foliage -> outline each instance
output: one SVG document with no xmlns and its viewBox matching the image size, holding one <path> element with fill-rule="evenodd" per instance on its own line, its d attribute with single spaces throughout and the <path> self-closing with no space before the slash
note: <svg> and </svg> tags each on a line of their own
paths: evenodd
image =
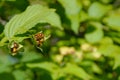
<svg viewBox="0 0 120 80">
<path fill-rule="evenodd" d="M 1 0 L 0 3 L 0 61 L 0 80 L 119 80 L 120 78 L 120 21 L 120 4 L 119 0 Z"/>
</svg>

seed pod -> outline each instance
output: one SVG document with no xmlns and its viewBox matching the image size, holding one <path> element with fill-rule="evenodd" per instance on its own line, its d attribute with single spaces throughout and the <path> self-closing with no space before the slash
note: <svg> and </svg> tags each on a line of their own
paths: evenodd
<svg viewBox="0 0 120 80">
<path fill-rule="evenodd" d="M 17 48 L 11 48 L 11 52 L 13 56 L 16 55 L 18 51 Z"/>
<path fill-rule="evenodd" d="M 44 43 L 49 37 L 50 39 L 50 35 L 46 36 L 41 32 L 43 31 L 39 32 L 32 36 L 32 40 L 36 47 L 41 51 L 42 55 L 45 55 L 43 49 L 42 49 L 44 46 L 43 42 Z"/>
<path fill-rule="evenodd" d="M 44 34 L 41 32 L 38 33 L 34 35 L 35 40 L 39 40 L 43 38 L 44 38 Z"/>
<path fill-rule="evenodd" d="M 10 46 L 10 51 L 13 56 L 16 55 L 23 46 L 18 43 L 14 41 L 12 41 L 9 46 Z"/>
<path fill-rule="evenodd" d="M 33 38 L 37 47 L 39 47 L 43 44 L 44 40 L 44 34 L 41 32 L 37 33 L 33 36 Z"/>
</svg>

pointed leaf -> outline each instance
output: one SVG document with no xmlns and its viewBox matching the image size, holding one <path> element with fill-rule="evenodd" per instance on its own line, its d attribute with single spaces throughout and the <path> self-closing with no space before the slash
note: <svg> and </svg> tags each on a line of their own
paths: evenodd
<svg viewBox="0 0 120 80">
<path fill-rule="evenodd" d="M 11 39 L 15 36 L 15 35 L 24 33 L 33 27 L 38 23 L 43 22 L 48 23 L 54 26 L 56 26 L 60 28 L 62 28 L 61 25 L 61 23 L 58 15 L 56 14 L 54 9 L 50 9 L 41 5 L 31 5 L 33 6 L 29 6 L 23 13 L 15 15 L 10 21 L 6 24 L 4 32 L 6 37 L 10 40 Z"/>
<path fill-rule="evenodd" d="M 120 10 L 119 8 L 118 12 L 114 13 L 112 13 L 107 17 L 104 19 L 104 22 L 111 28 L 117 31 L 120 31 L 120 13 L 119 15 Z"/>
<path fill-rule="evenodd" d="M 103 37 L 103 31 L 99 29 L 97 30 L 95 30 L 95 31 L 91 33 L 87 33 L 85 36 L 86 40 L 91 43 L 95 43 L 100 41 Z"/>
<path fill-rule="evenodd" d="M 108 4 L 107 6 L 97 2 L 94 2 L 90 7 L 88 10 L 88 13 L 90 17 L 95 19 L 99 19 L 105 15 L 111 8 L 110 4 L 109 6 Z"/>
<path fill-rule="evenodd" d="M 72 30 L 76 33 L 78 33 L 78 30 L 80 21 L 79 17 L 80 19 L 79 14 L 82 7 L 81 3 L 77 0 L 70 0 L 72 1 L 68 0 L 57 0 L 61 3 L 59 4 L 63 4 L 62 5 L 65 9 L 66 14 L 67 16 L 71 21 L 71 26 Z"/>
<path fill-rule="evenodd" d="M 71 74 L 78 77 L 83 79 L 84 80 L 89 80 L 91 78 L 88 73 L 85 72 L 82 68 L 70 63 L 67 63 L 66 67 L 64 68 L 63 69 L 64 72 L 70 74 Z"/>
<path fill-rule="evenodd" d="M 51 72 L 53 72 L 59 67 L 56 67 L 58 66 L 50 62 L 42 62 L 40 63 L 30 63 L 26 64 L 28 67 L 33 68 L 41 68 L 47 70 Z M 55 67 L 56 69 L 54 69 Z"/>
<path fill-rule="evenodd" d="M 113 69 L 115 69 L 120 66 L 120 54 L 117 54 L 114 59 L 115 59 L 115 63 L 113 67 Z"/>
</svg>

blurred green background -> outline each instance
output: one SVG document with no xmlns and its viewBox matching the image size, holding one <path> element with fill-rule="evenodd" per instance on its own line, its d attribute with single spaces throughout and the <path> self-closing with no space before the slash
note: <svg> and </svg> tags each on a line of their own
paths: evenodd
<svg viewBox="0 0 120 80">
<path fill-rule="evenodd" d="M 59 15 L 61 22 L 62 26 L 64 30 L 57 29 L 47 24 L 37 24 L 38 27 L 33 28 L 32 31 L 34 34 L 34 31 L 38 32 L 41 30 L 46 34 L 50 34 L 51 36 L 49 39 L 45 41 L 44 45 L 42 47 L 44 56 L 42 55 L 40 50 L 35 47 L 30 39 L 25 39 L 22 43 L 24 46 L 25 51 L 14 56 L 11 55 L 8 46 L 1 46 L 0 49 L 0 80 L 120 80 L 120 0 L 0 0 L 0 39 L 1 41 L 4 35 L 3 33 L 2 33 L 5 27 L 5 25 L 13 16 L 22 12 L 30 5 L 34 5 L 38 4 L 52 8 L 56 9 L 56 13 Z M 31 32 L 30 32 L 26 34 L 31 34 Z"/>
</svg>

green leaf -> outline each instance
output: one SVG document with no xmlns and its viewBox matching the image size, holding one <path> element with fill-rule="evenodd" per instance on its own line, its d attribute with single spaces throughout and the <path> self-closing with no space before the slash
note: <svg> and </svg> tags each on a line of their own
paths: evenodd
<svg viewBox="0 0 120 80">
<path fill-rule="evenodd" d="M 88 19 L 88 15 L 85 11 L 81 11 L 80 14 L 80 21 L 82 22 L 87 20 Z"/>
<path fill-rule="evenodd" d="M 119 65 L 120 67 L 120 54 L 117 54 L 114 59 L 115 59 L 115 63 L 114 64 L 113 69 L 116 69 Z"/>
<path fill-rule="evenodd" d="M 27 8 L 23 13 L 15 15 L 10 21 L 6 24 L 4 32 L 5 36 L 9 39 L 7 40 L 11 40 L 15 35 L 24 33 L 33 27 L 36 27 L 34 26 L 38 23 L 48 23 L 54 26 L 56 26 L 61 29 L 62 29 L 60 20 L 58 15 L 56 14 L 54 9 L 50 9 L 41 5 L 31 5 L 33 6 L 28 6 Z"/>
<path fill-rule="evenodd" d="M 95 19 L 99 19 L 105 15 L 112 7 L 109 5 L 104 5 L 100 3 L 96 2 L 94 2 L 90 7 L 88 10 L 88 13 L 90 17 Z"/>
<path fill-rule="evenodd" d="M 26 64 L 28 67 L 33 68 L 41 68 L 47 70 L 51 72 L 55 72 L 57 69 L 58 68 L 57 65 L 53 64 L 55 63 L 47 62 L 42 62 L 40 63 L 30 63 Z"/>
<path fill-rule="evenodd" d="M 119 12 L 115 12 L 117 13 L 111 13 L 109 16 L 104 19 L 104 22 L 111 28 L 117 31 L 120 31 L 120 16 Z M 120 10 L 119 9 L 119 11 L 120 11 Z"/>
<path fill-rule="evenodd" d="M 114 64 L 113 69 L 116 69 L 119 65 L 120 67 L 120 47 L 111 43 L 107 43 L 106 41 L 100 45 L 98 49 L 101 54 L 103 54 L 103 55 L 114 59 Z"/>
<path fill-rule="evenodd" d="M 105 44 L 106 45 L 113 44 L 113 40 L 109 37 L 104 37 L 100 42 L 100 44 Z"/>
<path fill-rule="evenodd" d="M 113 44 L 101 44 L 98 49 L 104 56 L 106 56 L 114 58 L 114 56 L 118 53 L 120 53 L 119 48 L 120 47 Z"/>
<path fill-rule="evenodd" d="M 80 24 L 80 18 L 79 17 L 81 16 L 77 15 L 72 15 L 68 17 L 71 19 L 71 28 L 77 35 L 78 31 Z"/>
<path fill-rule="evenodd" d="M 15 79 L 16 80 L 33 80 L 32 77 L 32 72 L 29 70 L 25 71 L 17 69 L 18 70 L 15 70 L 11 73 L 14 75 Z"/>
<path fill-rule="evenodd" d="M 55 64 L 51 62 L 42 62 L 40 63 L 31 63 L 25 64 L 30 68 L 41 68 L 46 70 L 50 72 L 53 79 L 54 80 L 56 80 L 59 76 L 63 75 L 62 70 Z M 59 75 L 58 76 L 58 74 L 59 74 Z"/>
<path fill-rule="evenodd" d="M 48 22 L 49 23 L 53 26 L 57 26 L 58 28 L 63 29 L 61 26 L 61 23 L 60 18 L 53 10 L 50 14 L 45 17 L 43 18 L 45 19 L 40 20 L 41 24 L 43 22 L 44 23 Z"/>
<path fill-rule="evenodd" d="M 110 44 L 106 45 L 107 44 L 103 44 L 99 47 L 99 51 L 105 56 L 108 56 L 113 54 L 115 50 L 114 46 Z"/>
<path fill-rule="evenodd" d="M 35 51 L 25 51 L 25 52 L 22 58 L 21 57 L 21 62 L 26 62 L 33 61 L 37 59 L 40 59 L 41 58 L 39 54 L 39 52 L 37 55 Z"/>
<path fill-rule="evenodd" d="M 70 63 L 67 63 L 65 68 L 63 68 L 63 71 L 66 73 L 71 74 L 78 77 L 83 79 L 84 80 L 88 80 L 92 77 L 88 76 L 90 75 L 86 73 L 82 68 Z"/>
<path fill-rule="evenodd" d="M 82 7 L 81 3 L 77 0 L 70 0 L 72 1 L 68 0 L 58 0 L 62 5 L 65 9 L 66 16 L 71 20 L 71 26 L 72 30 L 76 33 L 78 33 L 78 30 L 80 22 L 80 15 L 79 14 Z"/>
<path fill-rule="evenodd" d="M 69 73 L 80 78 L 85 79 L 90 79 L 90 76 L 81 68 L 75 65 L 68 63 L 66 67 L 64 68 L 59 69 L 59 67 L 53 63 L 49 62 L 42 62 L 40 63 L 30 63 L 26 64 L 28 67 L 33 68 L 41 68 L 49 71 L 53 73 L 52 76 L 53 76 L 58 73 L 60 74 L 63 73 Z"/>
<path fill-rule="evenodd" d="M 85 37 L 88 42 L 93 43 L 99 42 L 103 37 L 103 31 L 99 29 L 97 30 L 93 31 L 95 32 L 85 34 Z"/>
<path fill-rule="evenodd" d="M 14 72 L 13 70 L 13 75 L 14 75 L 16 80 L 25 80 L 26 76 L 25 72 L 20 70 L 15 70 Z"/>
<path fill-rule="evenodd" d="M 92 65 L 92 70 L 96 73 L 101 74 L 102 72 L 102 71 L 98 65 L 94 63 Z"/>
<path fill-rule="evenodd" d="M 13 64 L 11 60 L 10 59 L 10 58 L 7 54 L 6 52 L 6 55 L 4 55 L 0 54 L 3 56 L 0 56 L 0 73 L 12 71 L 11 70 L 10 64 L 11 66 Z"/>
<path fill-rule="evenodd" d="M 104 35 L 102 34 L 104 34 L 102 29 L 103 25 L 101 23 L 97 22 L 90 22 L 88 26 L 88 30 L 90 31 L 88 34 L 88 31 L 85 35 L 85 39 L 89 42 L 92 43 L 96 43 L 100 41 L 103 37 Z M 94 28 L 93 29 L 93 30 L 90 29 Z M 90 27 L 90 28 L 89 29 L 89 27 Z"/>
</svg>

